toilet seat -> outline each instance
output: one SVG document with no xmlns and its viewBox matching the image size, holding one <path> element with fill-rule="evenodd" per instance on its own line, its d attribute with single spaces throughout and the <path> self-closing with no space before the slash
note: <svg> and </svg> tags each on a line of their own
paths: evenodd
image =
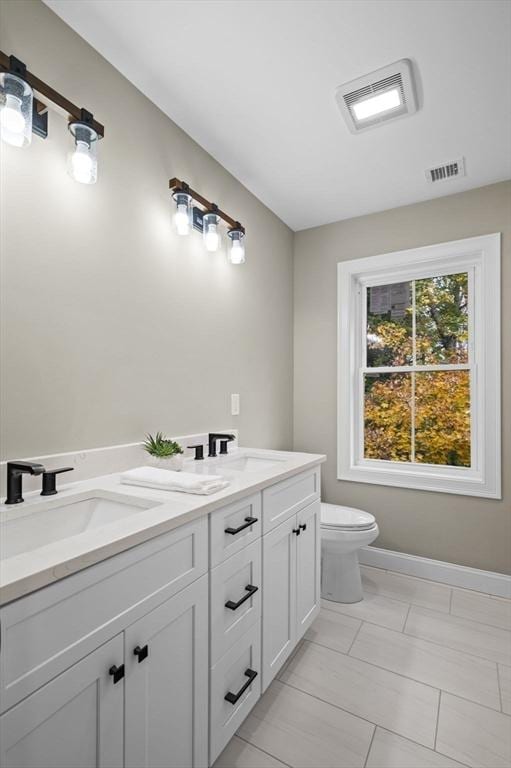
<svg viewBox="0 0 511 768">
<path fill-rule="evenodd" d="M 328 530 L 337 530 L 362 531 L 372 529 L 376 524 L 375 517 L 370 513 L 354 508 L 344 506 L 322 503 L 321 506 L 321 528 Z"/>
</svg>

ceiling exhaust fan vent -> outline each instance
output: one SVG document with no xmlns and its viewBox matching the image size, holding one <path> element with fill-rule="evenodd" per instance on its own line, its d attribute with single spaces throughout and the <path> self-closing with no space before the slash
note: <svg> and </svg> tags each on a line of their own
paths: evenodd
<svg viewBox="0 0 511 768">
<path fill-rule="evenodd" d="M 407 59 L 402 59 L 362 77 L 340 86 L 336 89 L 336 100 L 351 132 L 357 133 L 380 124 L 416 112 L 417 106 L 411 61 Z"/>
<path fill-rule="evenodd" d="M 428 169 L 425 171 L 427 181 L 430 183 L 436 183 L 440 181 L 447 181 L 456 177 L 465 176 L 465 165 L 464 158 L 461 157 Z"/>
</svg>

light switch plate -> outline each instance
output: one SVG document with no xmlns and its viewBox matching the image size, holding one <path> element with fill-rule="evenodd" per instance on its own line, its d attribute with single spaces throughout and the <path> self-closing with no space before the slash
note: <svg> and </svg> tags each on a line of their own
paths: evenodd
<svg viewBox="0 0 511 768">
<path fill-rule="evenodd" d="M 240 414 L 240 395 L 238 394 L 231 394 L 231 414 L 232 416 L 236 416 Z"/>
</svg>

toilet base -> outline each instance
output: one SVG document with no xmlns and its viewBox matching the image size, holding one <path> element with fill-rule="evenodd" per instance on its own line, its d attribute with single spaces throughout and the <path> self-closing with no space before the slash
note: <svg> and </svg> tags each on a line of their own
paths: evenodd
<svg viewBox="0 0 511 768">
<path fill-rule="evenodd" d="M 358 551 L 344 552 L 341 556 L 335 547 L 329 546 L 327 542 L 322 542 L 321 574 L 321 597 L 326 600 L 342 603 L 355 603 L 363 600 L 363 594 L 358 555 Z"/>
</svg>

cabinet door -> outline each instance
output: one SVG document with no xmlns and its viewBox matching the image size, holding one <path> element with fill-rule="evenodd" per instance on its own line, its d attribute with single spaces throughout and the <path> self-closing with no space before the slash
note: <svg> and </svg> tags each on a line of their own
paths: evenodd
<svg viewBox="0 0 511 768">
<path fill-rule="evenodd" d="M 5 713 L 0 717 L 0 765 L 4 768 L 101 768 L 123 768 L 123 696 L 124 678 L 115 682 L 108 670 L 114 665 L 123 665 L 123 642 L 120 634 L 105 644 Z"/>
<path fill-rule="evenodd" d="M 296 635 L 296 538 L 296 517 L 295 515 L 263 537 L 263 665 L 262 686 L 264 691 L 294 648 Z"/>
<path fill-rule="evenodd" d="M 207 765 L 208 708 L 208 576 L 206 575 L 129 627 L 125 633 L 126 678 L 125 717 L 125 752 L 126 768 L 200 768 Z"/>
<path fill-rule="evenodd" d="M 300 535 L 296 537 L 297 557 L 297 641 L 301 638 L 319 613 L 320 607 L 320 557 L 321 553 L 320 536 L 320 501 L 315 501 L 307 507 L 299 512 L 297 516 L 298 527 L 300 531 Z"/>
</svg>

